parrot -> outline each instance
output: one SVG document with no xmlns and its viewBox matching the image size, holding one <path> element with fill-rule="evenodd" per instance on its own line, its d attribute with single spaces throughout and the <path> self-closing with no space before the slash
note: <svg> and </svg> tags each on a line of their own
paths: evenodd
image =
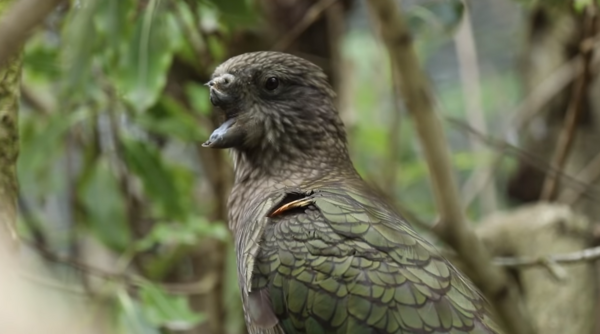
<svg viewBox="0 0 600 334">
<path fill-rule="evenodd" d="M 217 66 L 207 84 L 211 103 L 223 113 L 225 119 L 202 146 L 214 149 L 229 149 L 234 168 L 234 181 L 228 202 L 228 219 L 234 242 L 240 291 L 247 329 L 250 334 L 401 334 L 449 333 L 454 334 L 500 334 L 486 300 L 471 282 L 450 263 L 433 244 L 417 233 L 388 202 L 359 175 L 350 157 L 346 130 L 335 105 L 336 96 L 322 68 L 307 60 L 284 52 L 260 51 L 233 56 Z"/>
</svg>

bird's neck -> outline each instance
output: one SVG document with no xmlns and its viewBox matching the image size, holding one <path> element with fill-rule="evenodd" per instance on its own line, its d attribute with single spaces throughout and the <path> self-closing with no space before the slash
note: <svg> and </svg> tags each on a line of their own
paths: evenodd
<svg viewBox="0 0 600 334">
<path fill-rule="evenodd" d="M 342 179 L 346 177 L 354 176 L 356 172 L 351 161 L 345 144 L 335 144 L 329 145 L 317 145 L 309 152 L 292 149 L 284 151 L 266 148 L 259 150 L 248 151 L 236 150 L 233 153 L 235 176 L 235 183 L 248 185 L 259 184 L 269 181 L 293 185 L 303 185 L 319 179 Z"/>
<path fill-rule="evenodd" d="M 345 142 L 327 144 L 316 143 L 310 153 L 300 150 L 290 149 L 286 152 L 268 149 L 247 151 L 235 149 L 232 151 L 234 164 L 235 180 L 231 195 L 229 199 L 230 215 L 230 224 L 234 231 L 239 231 L 238 227 L 242 227 L 242 231 L 251 226 L 241 226 L 244 213 L 273 194 L 282 190 L 292 188 L 308 190 L 347 180 L 359 178 L 358 174 L 354 168 L 348 153 Z"/>
<path fill-rule="evenodd" d="M 301 184 L 311 180 L 325 178 L 334 175 L 341 177 L 356 173 L 349 155 L 345 130 L 342 122 L 330 101 L 326 100 L 317 107 L 303 110 L 293 117 L 285 118 L 275 113 L 270 113 L 260 122 L 266 124 L 262 137 L 250 147 L 238 147 L 233 150 L 233 154 L 236 183 L 261 182 L 272 180 L 276 182 L 289 182 Z"/>
</svg>

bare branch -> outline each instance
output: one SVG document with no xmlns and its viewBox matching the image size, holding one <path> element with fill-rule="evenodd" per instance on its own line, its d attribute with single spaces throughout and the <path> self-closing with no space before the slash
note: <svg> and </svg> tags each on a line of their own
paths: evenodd
<svg viewBox="0 0 600 334">
<path fill-rule="evenodd" d="M 582 195 L 591 188 L 593 188 L 593 184 L 600 178 L 600 152 L 592 159 L 575 177 L 578 181 L 586 185 L 586 187 L 580 187 L 576 189 L 571 188 L 566 190 L 562 191 L 558 200 L 560 202 L 569 205 L 575 204 Z"/>
<path fill-rule="evenodd" d="M 467 224 L 467 220 L 461 203 L 457 185 L 453 175 L 450 157 L 441 121 L 434 109 L 434 101 L 430 93 L 427 80 L 421 69 L 419 61 L 413 48 L 410 33 L 402 15 L 392 0 L 369 0 L 368 5 L 378 21 L 380 33 L 388 49 L 391 59 L 396 65 L 400 75 L 401 91 L 416 127 L 424 152 L 430 173 L 434 196 L 442 221 L 437 230 L 442 238 L 457 251 L 472 273 L 474 281 L 494 305 L 507 331 L 512 334 L 528 334 L 534 331 L 526 320 L 516 288 L 509 280 L 505 272 L 498 267 L 492 265 L 490 255 L 472 229 Z"/>
<path fill-rule="evenodd" d="M 282 51 L 287 49 L 301 34 L 317 20 L 321 17 L 326 10 L 334 4 L 338 0 L 320 0 L 313 5 L 309 8 L 304 16 L 298 24 L 288 33 L 280 40 L 274 45 L 272 49 Z"/>
<path fill-rule="evenodd" d="M 574 80 L 582 74 L 583 70 L 584 55 L 580 54 L 561 65 L 539 84 L 533 90 L 513 111 L 509 112 L 511 119 L 509 123 L 521 129 L 529 123 L 542 109 L 549 101 Z M 592 39 L 587 39 L 582 43 L 585 49 L 596 49 L 600 47 L 600 37 L 596 37 Z M 591 59 L 591 65 L 590 72 L 595 73 L 600 65 L 600 58 Z"/>
<path fill-rule="evenodd" d="M 529 123 L 547 103 L 578 76 L 582 71 L 582 61 L 581 57 L 576 57 L 563 64 L 555 70 L 545 79 L 538 85 L 532 91 L 513 111 L 509 112 L 511 118 L 509 123 L 520 129 Z"/>
<path fill-rule="evenodd" d="M 396 189 L 397 175 L 397 164 L 400 154 L 400 131 L 402 116 L 402 105 L 399 97 L 400 89 L 399 75 L 397 69 L 392 64 L 392 99 L 394 111 L 389 125 L 388 136 L 388 160 L 386 163 L 383 171 L 385 192 L 394 199 L 394 190 Z"/>
<path fill-rule="evenodd" d="M 483 134 L 487 134 L 487 128 L 481 98 L 481 87 L 477 51 L 473 34 L 468 3 L 465 1 L 462 21 L 454 38 L 459 66 L 459 71 L 462 83 L 462 88 L 463 98 L 465 102 L 465 110 L 470 126 L 478 130 Z M 480 202 L 482 210 L 487 213 L 495 211 L 497 207 L 496 188 L 493 180 L 494 176 L 493 171 L 494 165 L 487 165 L 482 168 L 477 168 L 473 173 L 473 180 L 481 190 Z M 473 152 L 480 153 L 484 151 L 484 146 L 476 140 L 471 141 Z"/>
<path fill-rule="evenodd" d="M 546 173 L 554 175 L 571 188 L 577 190 L 579 194 L 596 201 L 600 201 L 600 196 L 597 195 L 596 188 L 565 173 L 550 165 L 543 159 L 510 144 L 505 141 L 490 137 L 485 136 L 470 127 L 461 120 L 450 117 L 446 117 L 445 120 L 449 122 L 452 126 L 473 136 L 497 150 L 502 154 L 509 154 L 517 157 L 537 168 L 545 171 Z"/>
<path fill-rule="evenodd" d="M 62 0 L 19 0 L 0 18 L 0 64 L 4 64 L 10 57 L 17 53 L 21 47 L 28 38 L 33 28 L 39 24 Z"/>
<path fill-rule="evenodd" d="M 595 247 L 572 253 L 550 255 L 539 257 L 499 257 L 494 259 L 494 264 L 501 266 L 510 267 L 522 268 L 542 265 L 546 265 L 543 263 L 568 264 L 573 264 L 583 262 L 595 261 L 600 259 L 600 247 Z"/>
<path fill-rule="evenodd" d="M 472 202 L 476 199 L 479 193 L 484 190 L 486 186 L 494 181 L 494 175 L 500 165 L 505 157 L 505 155 L 496 153 L 491 162 L 485 164 L 488 164 L 482 173 L 475 173 L 471 174 L 469 178 L 465 181 L 462 187 L 461 192 L 463 195 L 464 206 L 468 208 Z"/>
<path fill-rule="evenodd" d="M 142 277 L 125 272 L 111 272 L 79 261 L 71 258 L 58 255 L 48 248 L 39 244 L 23 240 L 24 244 L 30 247 L 38 254 L 48 261 L 65 265 L 74 269 L 87 276 L 91 276 L 103 279 L 103 280 L 121 283 L 129 289 L 134 290 L 140 288 L 145 283 L 151 283 L 160 287 L 164 290 L 170 293 L 180 295 L 195 295 L 208 293 L 213 289 L 217 282 L 216 275 L 208 275 L 204 278 L 195 282 L 183 283 L 165 283 L 152 281 Z"/>
<path fill-rule="evenodd" d="M 575 85 L 573 94 L 568 109 L 564 125 L 560 132 L 556 150 L 552 159 L 552 165 L 561 170 L 566 162 L 573 142 L 576 134 L 576 127 L 581 114 L 582 106 L 587 89 L 590 74 L 591 62 L 593 55 L 593 47 L 585 47 L 582 42 L 581 46 L 583 58 L 583 70 L 578 79 Z M 558 187 L 558 179 L 554 176 L 549 174 L 546 178 L 542 189 L 541 198 L 547 200 L 554 200 Z M 590 6 L 586 13 L 585 31 L 584 42 L 586 42 L 585 38 L 592 38 L 595 31 L 596 15 L 594 9 L 593 11 Z"/>
</svg>

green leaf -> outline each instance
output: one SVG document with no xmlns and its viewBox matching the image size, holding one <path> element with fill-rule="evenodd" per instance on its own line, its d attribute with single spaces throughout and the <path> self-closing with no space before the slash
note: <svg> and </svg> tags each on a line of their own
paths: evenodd
<svg viewBox="0 0 600 334">
<path fill-rule="evenodd" d="M 132 35 L 132 26 L 131 22 L 134 17 L 136 4 L 131 0 L 102 0 L 98 5 L 94 18 L 97 27 L 97 31 L 105 37 L 110 49 L 117 49 L 122 46 L 124 41 Z"/>
<path fill-rule="evenodd" d="M 223 40 L 213 35 L 211 35 L 207 37 L 207 41 L 208 47 L 210 53 L 217 62 L 223 61 L 227 53 L 226 49 L 227 49 L 225 44 Z"/>
<path fill-rule="evenodd" d="M 225 1 L 221 0 L 208 0 L 212 5 L 217 8 L 219 12 L 229 25 L 239 25 L 251 23 L 256 18 L 250 5 L 252 1 L 246 0 L 229 0 Z"/>
<path fill-rule="evenodd" d="M 61 69 L 58 60 L 58 49 L 56 45 L 52 45 L 49 43 L 39 35 L 35 35 L 25 44 L 24 63 L 24 72 L 26 71 L 31 74 L 34 74 L 46 80 L 58 81 L 61 73 Z"/>
<path fill-rule="evenodd" d="M 127 138 L 123 138 L 122 143 L 124 159 L 131 171 L 140 177 L 148 196 L 159 204 L 162 214 L 166 215 L 175 219 L 181 218 L 186 214 L 180 199 L 181 196 L 189 196 L 189 194 L 181 194 L 175 183 L 175 177 L 164 163 L 158 150 L 148 143 L 144 143 Z"/>
<path fill-rule="evenodd" d="M 91 79 L 91 73 L 95 42 L 97 37 L 97 33 L 93 20 L 94 15 L 101 0 L 89 0 L 91 1 L 81 2 L 80 6 L 74 6 L 69 13 L 67 21 L 63 28 L 62 33 L 63 39 L 62 41 L 63 47 L 60 48 L 65 75 L 65 79 L 62 94 L 68 94 L 73 98 L 73 92 L 83 92 L 96 82 Z"/>
<path fill-rule="evenodd" d="M 201 216 L 191 216 L 186 222 L 186 224 L 194 233 L 200 237 L 210 237 L 218 240 L 225 241 L 230 237 L 230 233 L 227 226 L 224 222 L 209 222 L 205 217 Z"/>
<path fill-rule="evenodd" d="M 171 13 L 166 12 L 166 8 L 162 8 L 159 0 L 151 0 L 143 16 L 136 21 L 132 39 L 127 46 L 118 67 L 117 73 L 113 78 L 118 89 L 122 93 L 124 98 L 138 112 L 144 111 L 154 104 L 166 82 L 166 73 L 171 63 L 175 51 L 183 40 Z"/>
<path fill-rule="evenodd" d="M 185 92 L 187 97 L 191 104 L 193 109 L 198 112 L 204 115 L 208 115 L 211 113 L 212 109 L 210 102 L 210 98 L 209 89 L 205 85 L 201 85 L 194 82 L 189 82 L 185 87 Z"/>
<path fill-rule="evenodd" d="M 121 312 L 120 313 L 119 321 L 122 334 L 160 334 L 157 328 L 150 323 L 144 313 L 144 305 L 130 297 L 128 293 L 125 289 L 120 289 L 117 295 Z"/>
<path fill-rule="evenodd" d="M 196 235 L 192 234 L 189 228 L 184 225 L 176 224 L 161 223 L 154 226 L 149 234 L 137 243 L 136 250 L 142 251 L 150 249 L 156 245 L 186 245 L 190 246 L 195 244 L 198 240 Z"/>
<path fill-rule="evenodd" d="M 63 150 L 63 139 L 69 129 L 73 126 L 91 115 L 90 109 L 81 109 L 74 112 L 68 113 L 55 113 L 44 119 L 40 117 L 37 122 L 27 122 L 21 130 L 21 153 L 18 162 L 18 169 L 20 173 L 24 172 L 28 175 L 37 175 L 43 178 L 39 182 L 48 182 L 47 172 L 52 166 L 54 159 Z M 28 179 L 26 182 L 32 181 Z"/>
<path fill-rule="evenodd" d="M 150 109 L 148 113 L 139 114 L 135 119 L 137 123 L 149 131 L 180 139 L 184 141 L 194 142 L 206 140 L 208 136 L 208 131 L 199 125 L 195 118 L 190 114 L 180 102 L 164 94 L 159 100 L 157 104 Z"/>
<path fill-rule="evenodd" d="M 584 9 L 589 6 L 593 4 L 593 0 L 574 0 L 573 3 L 573 5 L 576 11 L 579 12 L 583 12 Z"/>
<path fill-rule="evenodd" d="M 131 231 L 126 223 L 125 210 L 125 201 L 120 190 L 118 182 L 109 167 L 108 162 L 104 159 L 100 159 L 94 166 L 89 177 L 84 184 L 81 184 L 79 191 L 91 232 L 95 235 L 106 245 L 115 251 L 122 252 L 126 250 L 131 243 Z"/>
<path fill-rule="evenodd" d="M 143 306 L 142 310 L 145 317 L 150 323 L 156 326 L 163 326 L 173 330 L 179 331 L 189 329 L 207 319 L 203 315 L 196 313 L 191 310 L 185 297 L 177 296 L 173 296 L 168 294 L 156 285 L 149 283 L 145 283 L 141 285 L 140 294 L 140 299 Z"/>
<path fill-rule="evenodd" d="M 178 25 L 183 31 L 184 41 L 177 53 L 177 59 L 203 72 L 203 63 L 198 59 L 198 55 L 206 52 L 206 47 L 205 42 L 198 26 L 198 20 L 189 4 L 184 1 L 178 1 L 173 4 L 176 8 L 174 9 L 176 12 Z"/>
<path fill-rule="evenodd" d="M 148 250 L 156 245 L 175 246 L 185 245 L 190 246 L 197 245 L 202 238 L 210 237 L 219 240 L 226 241 L 230 236 L 229 231 L 224 223 L 220 222 L 209 222 L 204 216 L 193 216 L 188 218 L 183 224 L 179 223 L 175 224 L 160 223 L 155 225 L 149 234 L 137 243 L 136 248 L 139 251 Z"/>
</svg>

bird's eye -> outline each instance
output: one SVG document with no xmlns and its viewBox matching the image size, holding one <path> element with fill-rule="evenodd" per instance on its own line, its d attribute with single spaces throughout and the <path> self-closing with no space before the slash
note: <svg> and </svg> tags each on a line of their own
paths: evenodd
<svg viewBox="0 0 600 334">
<path fill-rule="evenodd" d="M 269 90 L 271 91 L 276 89 L 277 88 L 279 84 L 279 80 L 275 77 L 271 77 L 267 79 L 265 83 L 265 89 Z"/>
</svg>

